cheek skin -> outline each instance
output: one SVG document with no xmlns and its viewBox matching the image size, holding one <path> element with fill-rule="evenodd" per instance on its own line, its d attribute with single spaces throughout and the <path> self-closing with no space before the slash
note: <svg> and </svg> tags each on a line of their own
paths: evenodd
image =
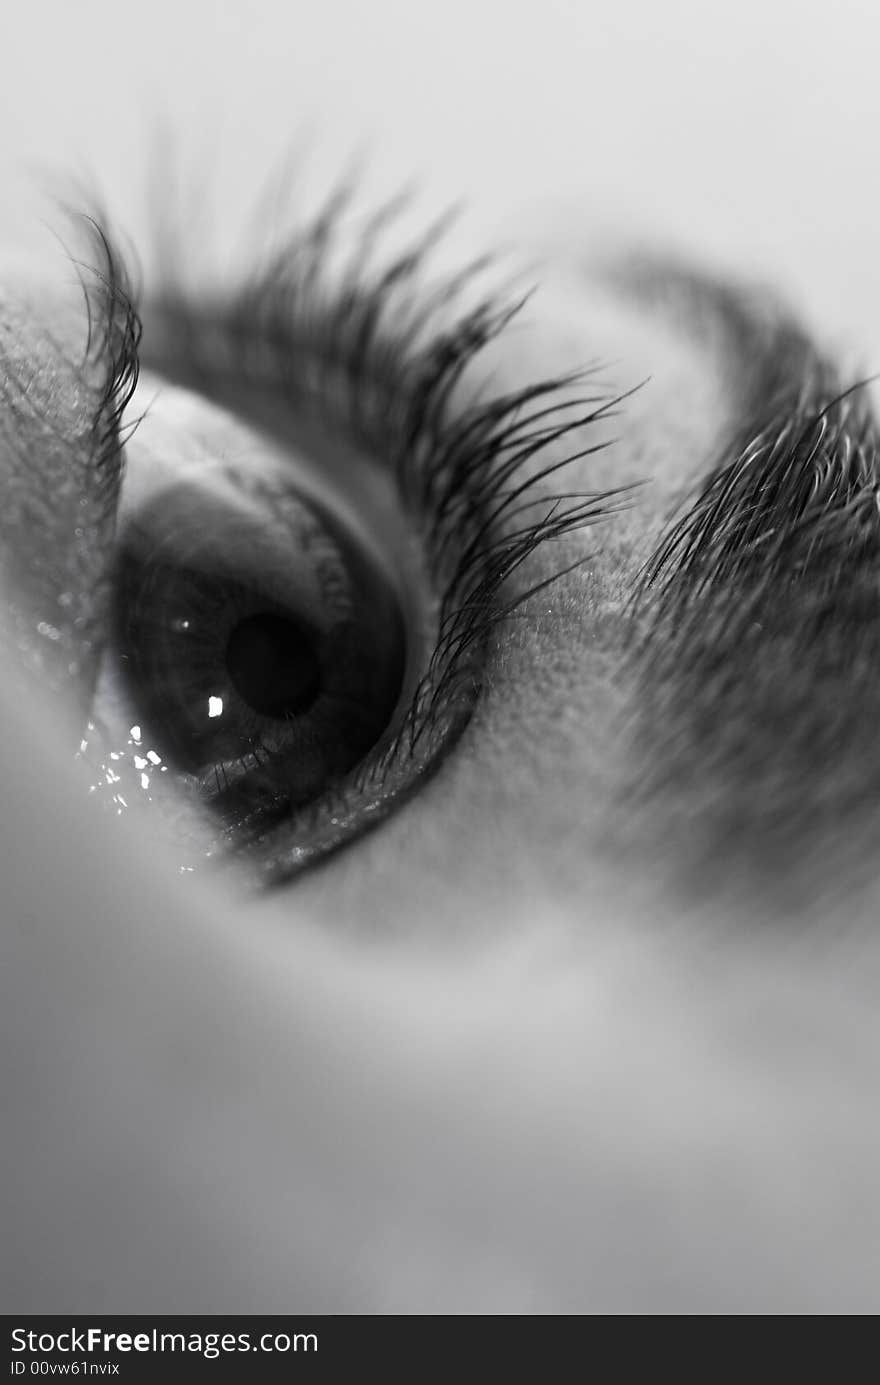
<svg viewBox="0 0 880 1385">
<path fill-rule="evenodd" d="M 68 761 L 34 732 L 40 698 L 14 708 L 3 688 L 0 712 L 18 733 L 0 742 L 0 870 L 4 884 L 0 1034 L 7 1060 L 3 1095 L 9 1261 L 3 1299 L 10 1311 L 129 1312 L 336 1312 L 831 1311 L 869 1311 L 874 1294 L 876 1149 L 871 1007 L 849 991 L 845 1014 L 803 965 L 793 985 L 790 958 L 679 952 L 674 969 L 653 931 L 670 925 L 659 913 L 639 921 L 617 900 L 617 945 L 575 944 L 565 920 L 547 916 L 540 940 L 460 950 L 342 947 L 325 922 L 314 928 L 293 895 L 248 918 L 207 882 L 182 890 L 133 819 L 103 820 L 91 811 Z"/>
</svg>

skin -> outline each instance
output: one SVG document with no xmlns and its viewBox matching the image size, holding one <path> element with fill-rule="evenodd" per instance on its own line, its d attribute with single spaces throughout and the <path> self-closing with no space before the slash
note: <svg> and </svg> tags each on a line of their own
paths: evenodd
<svg viewBox="0 0 880 1385">
<path fill-rule="evenodd" d="M 117 819 L 94 812 L 68 750 L 77 739 L 79 705 L 62 678 L 0 682 L 0 795 L 3 922 L 0 1017 L 5 1055 L 3 1176 L 13 1225 L 3 1295 L 10 1312 L 857 1312 L 877 1310 L 877 1184 L 875 895 L 830 875 L 822 892 L 778 891 L 720 860 L 698 891 L 686 869 L 686 842 L 700 797 L 679 789 L 646 813 L 625 806 L 643 768 L 625 728 L 635 692 L 619 639 L 621 607 L 675 497 L 699 478 L 736 409 L 728 359 L 684 316 L 673 320 L 587 270 L 583 253 L 556 244 L 543 260 L 540 290 L 520 328 L 480 367 L 503 386 L 597 358 L 619 391 L 651 376 L 607 432 L 618 440 L 569 479 L 590 489 L 650 478 L 627 513 L 537 558 L 530 581 L 586 552 L 593 558 L 495 633 L 478 713 L 443 769 L 392 819 L 286 890 L 254 899 L 228 880 L 178 875 L 176 855 L 151 816 L 137 807 Z M 77 436 L 73 368 L 85 333 L 81 315 L 56 309 L 65 266 L 47 256 L 14 346 L 18 365 L 38 359 L 63 436 Z M 128 449 L 132 476 L 198 431 L 199 400 L 185 420 L 162 394 Z M 43 486 L 51 455 L 5 410 L 0 450 L 5 486 Z M 791 272 L 809 317 L 837 298 L 844 249 L 830 259 L 798 242 Z M 831 335 L 860 315 L 860 349 L 871 349 L 870 275 L 858 306 L 824 315 Z M 34 525 L 1 536 L 12 574 L 48 536 Z M 677 13 L 680 70 L 688 71 L 688 17 Z M 706 209 L 695 233 L 709 254 L 718 244 Z M 4 274 L 10 301 L 23 302 L 19 269 Z M 756 151 L 756 188 L 773 161 Z M 27 444 L 34 472 L 14 471 Z M 55 510 L 54 554 L 66 542 Z"/>
</svg>

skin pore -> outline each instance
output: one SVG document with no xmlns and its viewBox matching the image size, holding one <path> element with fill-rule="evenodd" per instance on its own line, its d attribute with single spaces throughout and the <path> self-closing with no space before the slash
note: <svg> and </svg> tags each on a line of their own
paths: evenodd
<svg viewBox="0 0 880 1385">
<path fill-rule="evenodd" d="M 62 678 L 1 679 L 0 819 L 3 938 L 0 1011 L 5 1056 L 3 1175 L 11 1233 L 2 1294 L 9 1311 L 399 1312 L 868 1311 L 877 1309 L 876 912 L 874 885 L 841 868 L 832 821 L 786 869 L 785 889 L 752 869 L 749 849 L 694 879 L 692 846 L 705 809 L 705 778 L 670 785 L 650 799 L 632 790 L 657 766 L 652 748 L 631 734 L 642 691 L 620 628 L 642 567 L 743 416 L 733 356 L 701 314 L 653 301 L 591 269 L 572 235 L 543 259 L 539 294 L 479 368 L 502 387 L 598 360 L 611 391 L 636 390 L 604 431 L 613 444 L 568 475 L 572 490 L 641 483 L 627 511 L 535 555 L 529 582 L 587 552 L 592 557 L 493 633 L 479 709 L 440 772 L 388 821 L 285 889 L 247 897 L 230 876 L 180 878 L 173 849 L 146 810 L 110 818 L 93 810 L 70 752 L 80 733 L 82 707 Z M 55 311 L 66 266 L 49 259 L 15 336 L 19 365 L 39 359 L 56 433 L 74 442 L 95 412 L 78 376 L 86 327 L 80 310 Z M 148 371 L 140 384 L 151 409 L 128 445 L 128 470 L 148 469 L 181 427 L 171 398 Z M 83 552 L 53 506 L 54 533 L 5 527 L 4 554 L 51 552 L 55 585 Z M 20 419 L 12 438 L 5 412 L 0 461 L 7 484 L 16 458 L 33 458 L 21 484 L 44 492 L 52 455 Z M 871 291 L 864 289 L 857 342 L 871 348 Z M 5 301 L 22 302 L 19 275 L 3 275 Z M 712 259 L 708 216 L 696 232 Z M 818 276 L 826 260 L 797 249 Z M 80 591 L 99 585 L 96 571 L 78 577 Z"/>
</svg>

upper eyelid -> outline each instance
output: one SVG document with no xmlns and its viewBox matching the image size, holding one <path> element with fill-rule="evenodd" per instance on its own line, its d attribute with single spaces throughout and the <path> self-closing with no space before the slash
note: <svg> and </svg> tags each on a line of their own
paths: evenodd
<svg viewBox="0 0 880 1385">
<path fill-rule="evenodd" d="M 362 280 L 357 262 L 325 279 L 324 256 L 334 210 L 323 221 L 321 213 L 293 238 L 287 254 L 276 259 L 263 276 L 213 295 L 172 282 L 148 304 L 145 362 L 178 382 L 193 385 L 208 397 L 229 403 L 254 423 L 264 423 L 280 386 L 283 392 L 281 430 L 302 428 L 297 406 L 323 399 L 325 422 L 351 408 L 355 436 L 377 464 L 393 468 L 405 498 L 442 516 L 450 506 L 468 531 L 489 523 L 477 542 L 487 552 L 492 529 L 508 502 L 541 496 L 540 453 L 616 410 L 622 398 L 597 389 L 578 398 L 574 387 L 586 374 L 573 372 L 468 405 L 452 405 L 464 373 L 489 342 L 503 333 L 520 304 L 510 297 L 478 296 L 451 316 L 441 292 L 426 290 L 422 282 L 425 257 L 437 238 L 442 219 L 411 249 L 395 253 L 389 273 L 380 264 Z M 571 495 L 549 485 L 545 521 L 536 515 L 527 541 L 510 543 L 507 567 L 515 571 L 528 546 L 609 515 L 622 500 L 618 493 Z M 453 299 L 479 278 L 482 258 L 464 272 L 445 276 Z M 428 475 L 418 458 L 431 448 L 443 454 L 442 465 Z M 485 612 L 504 574 L 499 570 L 481 594 Z M 563 468 L 567 458 L 554 456 L 552 475 Z M 592 448 L 571 448 L 580 457 Z"/>
</svg>

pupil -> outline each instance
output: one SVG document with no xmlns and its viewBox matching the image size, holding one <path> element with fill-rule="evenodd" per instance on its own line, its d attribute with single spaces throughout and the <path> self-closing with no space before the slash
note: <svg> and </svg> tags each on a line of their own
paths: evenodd
<svg viewBox="0 0 880 1385">
<path fill-rule="evenodd" d="M 239 622 L 230 635 L 226 650 L 226 665 L 232 684 L 244 701 L 260 714 L 276 718 L 288 718 L 306 711 L 316 699 L 320 689 L 320 665 L 312 634 L 291 619 L 270 612 L 250 616 Z"/>
</svg>

